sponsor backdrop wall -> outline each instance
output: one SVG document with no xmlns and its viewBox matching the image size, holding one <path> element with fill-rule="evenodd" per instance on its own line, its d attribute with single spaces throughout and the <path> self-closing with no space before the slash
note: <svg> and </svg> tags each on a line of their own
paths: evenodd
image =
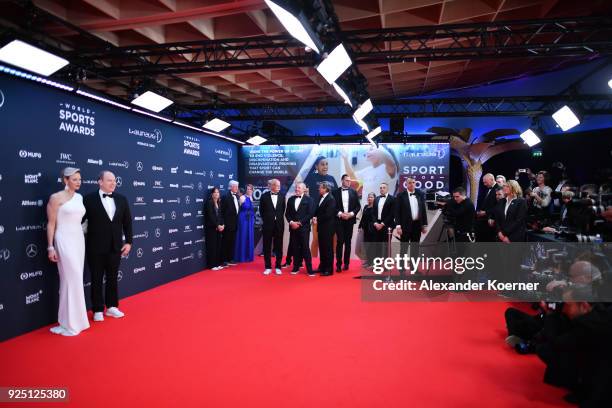
<svg viewBox="0 0 612 408">
<path fill-rule="evenodd" d="M 130 255 L 122 261 L 119 274 L 120 295 L 124 297 L 176 279 L 203 269 L 205 265 L 203 221 L 203 203 L 210 187 L 217 185 L 224 189 L 237 172 L 237 149 L 234 144 L 204 134 L 94 102 L 77 96 L 13 78 L 0 77 L 0 341 L 53 322 L 57 319 L 58 283 L 57 268 L 46 259 L 46 205 L 50 194 L 63 188 L 59 175 L 62 168 L 72 166 L 81 168 L 83 182 L 80 193 L 84 195 L 97 190 L 97 176 L 101 169 L 109 169 L 117 175 L 118 191 L 129 199 L 133 216 L 134 244 Z M 84 279 L 86 297 L 89 305 L 90 277 L 86 268 Z"/>
<path fill-rule="evenodd" d="M 249 183 L 254 184 L 254 205 L 258 207 L 260 195 L 267 190 L 267 181 L 274 176 L 281 180 L 281 191 L 289 195 L 293 194 L 297 182 L 304 181 L 310 191 L 310 195 L 318 200 L 318 183 L 329 180 L 335 188 L 341 185 L 341 175 L 346 173 L 352 176 L 353 186 L 361 197 L 361 209 L 367 202 L 367 195 L 372 192 L 378 195 L 380 182 L 388 182 L 390 194 L 396 194 L 406 189 L 405 184 L 407 176 L 415 177 L 418 187 L 424 190 L 449 191 L 449 160 L 450 152 L 448 143 L 415 143 L 411 144 L 387 144 L 376 149 L 368 145 L 296 145 L 274 146 L 245 146 L 241 148 L 240 180 L 242 185 Z M 261 218 L 256 218 L 256 243 L 261 238 Z"/>
</svg>

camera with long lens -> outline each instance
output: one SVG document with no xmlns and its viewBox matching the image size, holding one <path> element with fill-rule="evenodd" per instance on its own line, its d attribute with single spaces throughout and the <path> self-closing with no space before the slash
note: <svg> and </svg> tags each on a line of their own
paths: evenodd
<svg viewBox="0 0 612 408">
<path fill-rule="evenodd" d="M 555 248 L 546 250 L 546 254 L 537 258 L 533 265 L 521 265 L 522 272 L 527 273 L 528 281 L 535 283 L 539 283 L 538 288 L 540 293 L 546 293 L 546 286 L 551 282 L 555 280 L 563 280 L 567 278 L 567 274 L 572 262 L 570 255 L 567 251 Z M 558 290 L 552 293 L 547 293 L 547 296 L 551 296 L 554 298 L 561 298 L 561 294 Z"/>
</svg>

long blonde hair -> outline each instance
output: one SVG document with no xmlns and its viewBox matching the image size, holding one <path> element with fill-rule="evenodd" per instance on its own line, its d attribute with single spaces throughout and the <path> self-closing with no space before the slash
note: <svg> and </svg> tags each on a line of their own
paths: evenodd
<svg viewBox="0 0 612 408">
<path fill-rule="evenodd" d="M 522 197 L 523 194 L 522 189 L 518 182 L 515 180 L 509 180 L 505 183 L 509 186 L 510 190 L 512 196 L 513 195 L 517 198 Z"/>
</svg>

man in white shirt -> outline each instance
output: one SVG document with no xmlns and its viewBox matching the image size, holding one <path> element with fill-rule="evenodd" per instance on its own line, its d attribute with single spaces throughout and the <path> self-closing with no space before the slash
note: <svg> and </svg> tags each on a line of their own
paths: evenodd
<svg viewBox="0 0 612 408">
<path fill-rule="evenodd" d="M 333 191 L 337 209 L 336 220 L 336 234 L 337 238 L 336 251 L 336 272 L 341 272 L 341 270 L 348 270 L 349 266 L 351 250 L 351 244 L 356 217 L 360 210 L 360 202 L 357 192 L 351 187 L 352 179 L 348 174 L 344 174 L 341 179 L 341 187 Z"/>
</svg>

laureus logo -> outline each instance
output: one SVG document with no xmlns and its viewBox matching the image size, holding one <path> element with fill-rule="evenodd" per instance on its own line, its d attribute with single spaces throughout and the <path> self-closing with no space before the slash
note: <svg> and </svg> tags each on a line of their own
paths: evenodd
<svg viewBox="0 0 612 408">
<path fill-rule="evenodd" d="M 0 91 L 0 108 L 4 105 L 5 101 L 5 96 L 1 89 Z"/>
</svg>

